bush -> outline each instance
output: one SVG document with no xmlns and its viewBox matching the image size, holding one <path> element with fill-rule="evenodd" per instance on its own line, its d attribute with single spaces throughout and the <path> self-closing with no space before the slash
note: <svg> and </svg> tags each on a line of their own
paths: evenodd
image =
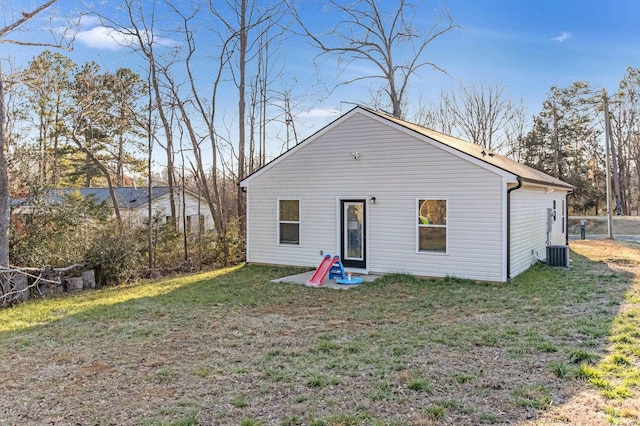
<svg viewBox="0 0 640 426">
<path fill-rule="evenodd" d="M 96 273 L 96 283 L 99 285 L 113 285 L 126 282 L 136 276 L 137 272 L 141 265 L 141 260 L 138 249 L 135 243 L 135 239 L 131 232 L 127 230 L 120 230 L 116 226 L 107 229 L 97 236 L 92 246 L 88 248 L 85 261 L 95 269 Z"/>
<path fill-rule="evenodd" d="M 61 203 L 53 204 L 46 199 L 48 192 L 33 195 L 29 200 L 33 210 L 27 215 L 19 216 L 12 221 L 10 248 L 10 256 L 12 263 L 22 266 L 40 267 L 45 266 L 61 267 L 80 262 L 84 259 L 86 247 L 92 245 L 96 234 L 109 225 L 110 207 L 105 203 L 97 203 L 94 198 L 89 197 L 83 198 L 77 193 L 63 195 Z"/>
<path fill-rule="evenodd" d="M 81 197 L 79 192 L 62 196 L 62 202 L 52 203 L 49 196 L 52 190 L 44 190 L 33 194 L 29 200 L 30 214 L 14 217 L 12 221 L 10 255 L 13 264 L 20 266 L 42 267 L 46 266 L 63 267 L 76 263 L 86 262 L 96 270 L 96 281 L 98 285 L 116 284 L 133 278 L 139 270 L 146 269 L 149 255 L 149 222 L 141 224 L 136 221 L 125 221 L 123 230 L 118 230 L 112 219 L 112 210 L 107 202 L 97 203 L 93 197 Z M 186 237 L 171 224 L 164 223 L 165 217 L 158 213 L 151 220 L 151 236 L 154 268 L 162 270 L 183 270 L 194 266 L 203 267 L 218 267 L 236 264 L 244 261 L 246 244 L 237 219 L 230 220 L 225 235 L 207 232 L 189 233 Z M 185 241 L 188 252 L 185 257 Z"/>
<path fill-rule="evenodd" d="M 215 235 L 211 241 L 209 247 L 206 251 L 208 256 L 202 262 L 216 266 L 227 266 L 243 262 L 245 259 L 245 249 L 246 245 L 244 237 L 240 231 L 238 220 L 232 220 L 227 225 L 227 230 L 226 235 Z"/>
<path fill-rule="evenodd" d="M 175 229 L 173 225 L 169 223 L 165 223 L 158 226 L 154 226 L 152 236 L 154 260 L 154 264 L 156 268 L 163 269 L 173 268 L 181 264 L 184 259 L 184 255 L 183 234 Z M 148 246 L 146 252 L 148 257 Z M 145 240 L 145 245 L 149 244 Z"/>
</svg>

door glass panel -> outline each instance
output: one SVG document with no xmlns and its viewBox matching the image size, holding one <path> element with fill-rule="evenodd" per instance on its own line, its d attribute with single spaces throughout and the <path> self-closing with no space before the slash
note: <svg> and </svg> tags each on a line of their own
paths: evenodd
<svg viewBox="0 0 640 426">
<path fill-rule="evenodd" d="M 345 224 L 345 229 L 344 231 L 346 251 L 345 259 L 350 260 L 363 260 L 364 247 L 363 222 L 363 203 L 359 202 L 345 202 L 344 206 Z"/>
</svg>

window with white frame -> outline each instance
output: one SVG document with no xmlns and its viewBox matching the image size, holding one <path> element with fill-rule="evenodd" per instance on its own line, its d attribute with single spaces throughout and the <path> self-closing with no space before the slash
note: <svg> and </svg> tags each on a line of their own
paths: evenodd
<svg viewBox="0 0 640 426">
<path fill-rule="evenodd" d="M 561 206 L 562 212 L 561 210 L 562 228 L 562 232 L 564 235 L 565 231 L 566 215 L 566 207 L 564 198 L 561 202 Z"/>
<path fill-rule="evenodd" d="M 300 239 L 300 201 L 295 199 L 289 199 L 287 200 L 279 200 L 278 211 L 278 243 L 282 244 L 299 245 Z"/>
<path fill-rule="evenodd" d="M 420 252 L 447 253 L 447 200 L 439 199 L 419 199 L 417 209 L 417 250 Z"/>
</svg>

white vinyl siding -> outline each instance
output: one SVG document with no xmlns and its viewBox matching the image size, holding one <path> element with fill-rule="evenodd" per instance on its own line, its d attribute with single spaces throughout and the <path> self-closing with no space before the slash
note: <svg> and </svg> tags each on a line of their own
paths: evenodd
<svg viewBox="0 0 640 426">
<path fill-rule="evenodd" d="M 316 267 L 324 254 L 337 254 L 340 246 L 337 200 L 376 197 L 376 204 L 367 204 L 367 251 L 368 271 L 382 273 L 403 272 L 421 276 L 453 276 L 480 280 L 503 281 L 504 208 L 503 204 L 505 193 L 502 174 L 446 150 L 437 142 L 433 144 L 359 112 L 321 133 L 250 180 L 248 221 L 249 227 L 247 261 L 252 262 Z M 425 196 L 426 188 L 431 199 L 447 199 L 447 256 L 428 256 L 416 252 L 416 200 Z M 306 207 L 300 211 L 300 246 L 277 245 L 277 199 L 284 196 L 295 197 Z M 354 160 L 354 152 L 359 152 L 359 158 Z"/>
<path fill-rule="evenodd" d="M 564 204 L 566 192 L 557 190 L 551 191 L 547 188 L 529 185 L 524 185 L 523 187 L 512 192 L 511 197 L 511 278 L 527 269 L 537 261 L 546 261 L 547 229 L 547 208 L 553 208 L 554 200 L 556 204 L 556 220 L 552 222 L 552 227 L 549 239 L 550 245 L 566 245 L 566 238 L 563 227 L 564 213 L 557 210 Z"/>
<path fill-rule="evenodd" d="M 183 209 L 182 191 L 176 191 L 175 197 L 176 221 L 179 230 L 181 231 L 183 227 L 183 213 L 187 218 L 191 218 L 192 227 L 190 228 L 191 232 L 197 233 L 198 216 L 202 217 L 202 222 L 203 230 L 209 232 L 215 232 L 215 228 L 210 210 L 205 201 L 201 200 L 198 203 L 198 198 L 188 193 L 184 201 L 184 214 Z M 146 226 L 148 219 L 148 205 L 146 204 L 134 209 L 121 209 L 123 220 L 135 226 Z M 165 194 L 153 200 L 152 201 L 152 216 L 159 217 L 166 223 L 170 217 L 170 199 L 169 194 Z"/>
</svg>

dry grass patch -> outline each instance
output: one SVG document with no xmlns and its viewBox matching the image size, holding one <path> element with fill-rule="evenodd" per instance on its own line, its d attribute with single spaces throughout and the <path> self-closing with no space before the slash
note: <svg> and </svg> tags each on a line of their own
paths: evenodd
<svg viewBox="0 0 640 426">
<path fill-rule="evenodd" d="M 307 425 L 543 424 L 558 422 L 637 424 L 640 336 L 640 290 L 637 247 L 604 241 L 575 242 L 572 267 L 567 270 L 537 266 L 504 286 L 455 280 L 425 280 L 403 275 L 388 276 L 347 292 L 270 283 L 270 279 L 300 271 L 296 269 L 249 266 L 168 280 L 31 302 L 0 313 L 1 389 L 0 424 L 150 424 Z"/>
</svg>

